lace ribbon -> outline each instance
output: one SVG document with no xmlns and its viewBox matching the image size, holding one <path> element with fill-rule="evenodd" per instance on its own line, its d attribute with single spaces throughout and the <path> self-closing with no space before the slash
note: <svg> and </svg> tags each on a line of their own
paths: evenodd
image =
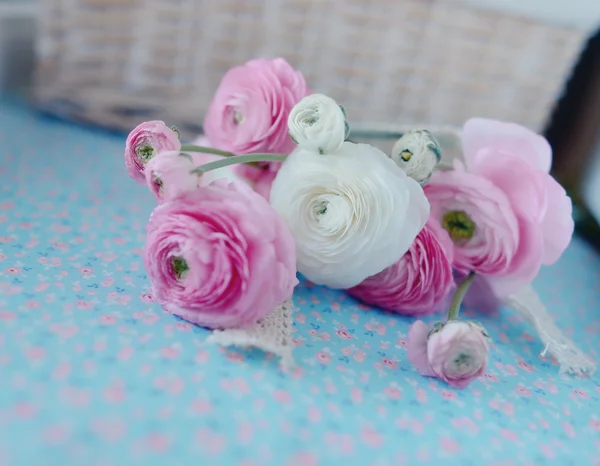
<svg viewBox="0 0 600 466">
<path fill-rule="evenodd" d="M 256 324 L 250 327 L 221 330 L 216 330 L 208 337 L 206 341 L 224 346 L 253 347 L 279 356 L 282 369 L 286 371 L 294 365 L 292 354 L 293 346 L 292 338 L 293 320 L 293 302 L 289 300 L 279 306 Z"/>
<path fill-rule="evenodd" d="M 579 375 L 586 373 L 591 374 L 595 371 L 596 365 L 591 358 L 581 351 L 554 323 L 552 318 L 532 287 L 528 286 L 508 298 L 505 302 L 517 311 L 533 325 L 545 347 L 541 353 L 542 358 L 548 353 L 556 358 L 559 364 L 561 373 L 573 373 Z"/>
</svg>

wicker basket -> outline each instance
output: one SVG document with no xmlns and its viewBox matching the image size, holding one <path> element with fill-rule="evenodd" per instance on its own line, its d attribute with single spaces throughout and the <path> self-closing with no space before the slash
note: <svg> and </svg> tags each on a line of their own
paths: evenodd
<svg viewBox="0 0 600 466">
<path fill-rule="evenodd" d="M 177 125 L 187 134 L 199 131 L 204 112 L 225 70 L 252 58 L 282 56 L 303 72 L 311 88 L 332 96 L 346 107 L 353 123 L 405 123 L 460 124 L 473 115 L 516 121 L 538 130 L 542 127 L 586 36 L 583 30 L 550 25 L 512 15 L 486 11 L 449 0 L 41 0 L 45 10 L 40 16 L 39 60 L 36 93 L 40 106 L 63 115 L 126 130 L 143 120 L 158 118 Z"/>
</svg>

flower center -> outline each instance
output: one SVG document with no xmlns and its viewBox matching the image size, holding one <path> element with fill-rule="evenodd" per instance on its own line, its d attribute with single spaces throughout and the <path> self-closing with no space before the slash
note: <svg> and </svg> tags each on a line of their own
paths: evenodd
<svg viewBox="0 0 600 466">
<path fill-rule="evenodd" d="M 445 213 L 442 219 L 442 225 L 449 233 L 453 241 L 458 241 L 471 239 L 473 237 L 475 230 L 475 224 L 467 214 L 463 211 L 450 211 Z"/>
<path fill-rule="evenodd" d="M 160 178 L 156 177 L 155 177 L 153 182 L 156 187 L 157 192 L 161 195 L 164 191 L 164 186 L 163 182 Z"/>
<path fill-rule="evenodd" d="M 187 262 L 181 257 L 173 257 L 171 263 L 172 269 L 177 279 L 180 280 L 184 278 L 189 269 Z"/>
<path fill-rule="evenodd" d="M 400 155 L 403 161 L 404 161 L 408 162 L 411 158 L 413 155 L 413 154 L 410 150 L 406 149 L 402 151 Z"/>
<path fill-rule="evenodd" d="M 451 376 L 456 377 L 463 377 L 472 374 L 479 369 L 482 362 L 480 357 L 478 355 L 467 352 L 460 351 L 453 357 L 449 360 L 446 369 Z"/>
<path fill-rule="evenodd" d="M 461 353 L 454 359 L 454 363 L 458 369 L 461 369 L 470 367 L 472 360 L 471 356 L 467 354 L 463 353 Z"/>
<path fill-rule="evenodd" d="M 317 215 L 323 215 L 327 213 L 327 209 L 328 203 L 327 201 L 321 201 L 319 202 L 318 202 L 315 208 Z"/>
<path fill-rule="evenodd" d="M 310 207 L 314 224 L 322 234 L 329 235 L 337 235 L 342 233 L 352 223 L 353 215 L 353 211 L 351 202 L 346 196 L 335 193 L 323 193 L 313 198 Z"/>
<path fill-rule="evenodd" d="M 148 162 L 154 155 L 154 148 L 149 144 L 144 144 L 136 149 L 136 153 L 140 159 L 144 164 Z"/>
<path fill-rule="evenodd" d="M 237 109 L 235 109 L 233 113 L 233 118 L 236 125 L 237 125 L 241 124 L 244 120 L 244 115 Z"/>
</svg>

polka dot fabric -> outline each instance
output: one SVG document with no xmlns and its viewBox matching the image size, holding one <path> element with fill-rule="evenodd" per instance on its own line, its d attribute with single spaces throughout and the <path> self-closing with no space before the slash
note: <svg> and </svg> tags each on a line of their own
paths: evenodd
<svg viewBox="0 0 600 466">
<path fill-rule="evenodd" d="M 548 464 L 600 464 L 600 386 L 597 378 L 560 377 L 556 364 L 537 355 L 543 349 L 529 326 L 507 308 L 498 315 L 479 316 L 493 338 L 488 373 L 461 392 L 435 380 L 420 377 L 408 362 L 405 349 L 410 319 L 387 314 L 360 304 L 344 294 L 302 282 L 295 294 L 295 369 L 287 375 L 280 372 L 277 360 L 260 352 L 221 348 L 203 343 L 209 333 L 163 312 L 152 300 L 140 257 L 145 224 L 154 203 L 149 193 L 128 178 L 123 165 L 124 136 L 86 129 L 44 117 L 16 103 L 0 104 L 0 452 L 0 465 L 146 465 L 338 465 L 461 464 L 527 465 Z M 534 284 L 562 328 L 596 360 L 600 349 L 600 258 L 583 242 L 577 238 L 557 265 L 544 269 Z"/>
</svg>

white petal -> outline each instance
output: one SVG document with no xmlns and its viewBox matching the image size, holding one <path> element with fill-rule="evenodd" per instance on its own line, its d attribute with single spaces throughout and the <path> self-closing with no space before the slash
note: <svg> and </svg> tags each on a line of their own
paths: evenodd
<svg viewBox="0 0 600 466">
<path fill-rule="evenodd" d="M 271 203 L 291 229 L 296 241 L 298 270 L 313 282 L 335 288 L 350 288 L 396 262 L 408 249 L 428 219 L 429 205 L 420 185 L 410 178 L 381 151 L 369 145 L 344 142 L 337 152 L 325 156 L 300 148 L 293 152 L 284 163 L 275 180 L 271 192 Z"/>
</svg>

